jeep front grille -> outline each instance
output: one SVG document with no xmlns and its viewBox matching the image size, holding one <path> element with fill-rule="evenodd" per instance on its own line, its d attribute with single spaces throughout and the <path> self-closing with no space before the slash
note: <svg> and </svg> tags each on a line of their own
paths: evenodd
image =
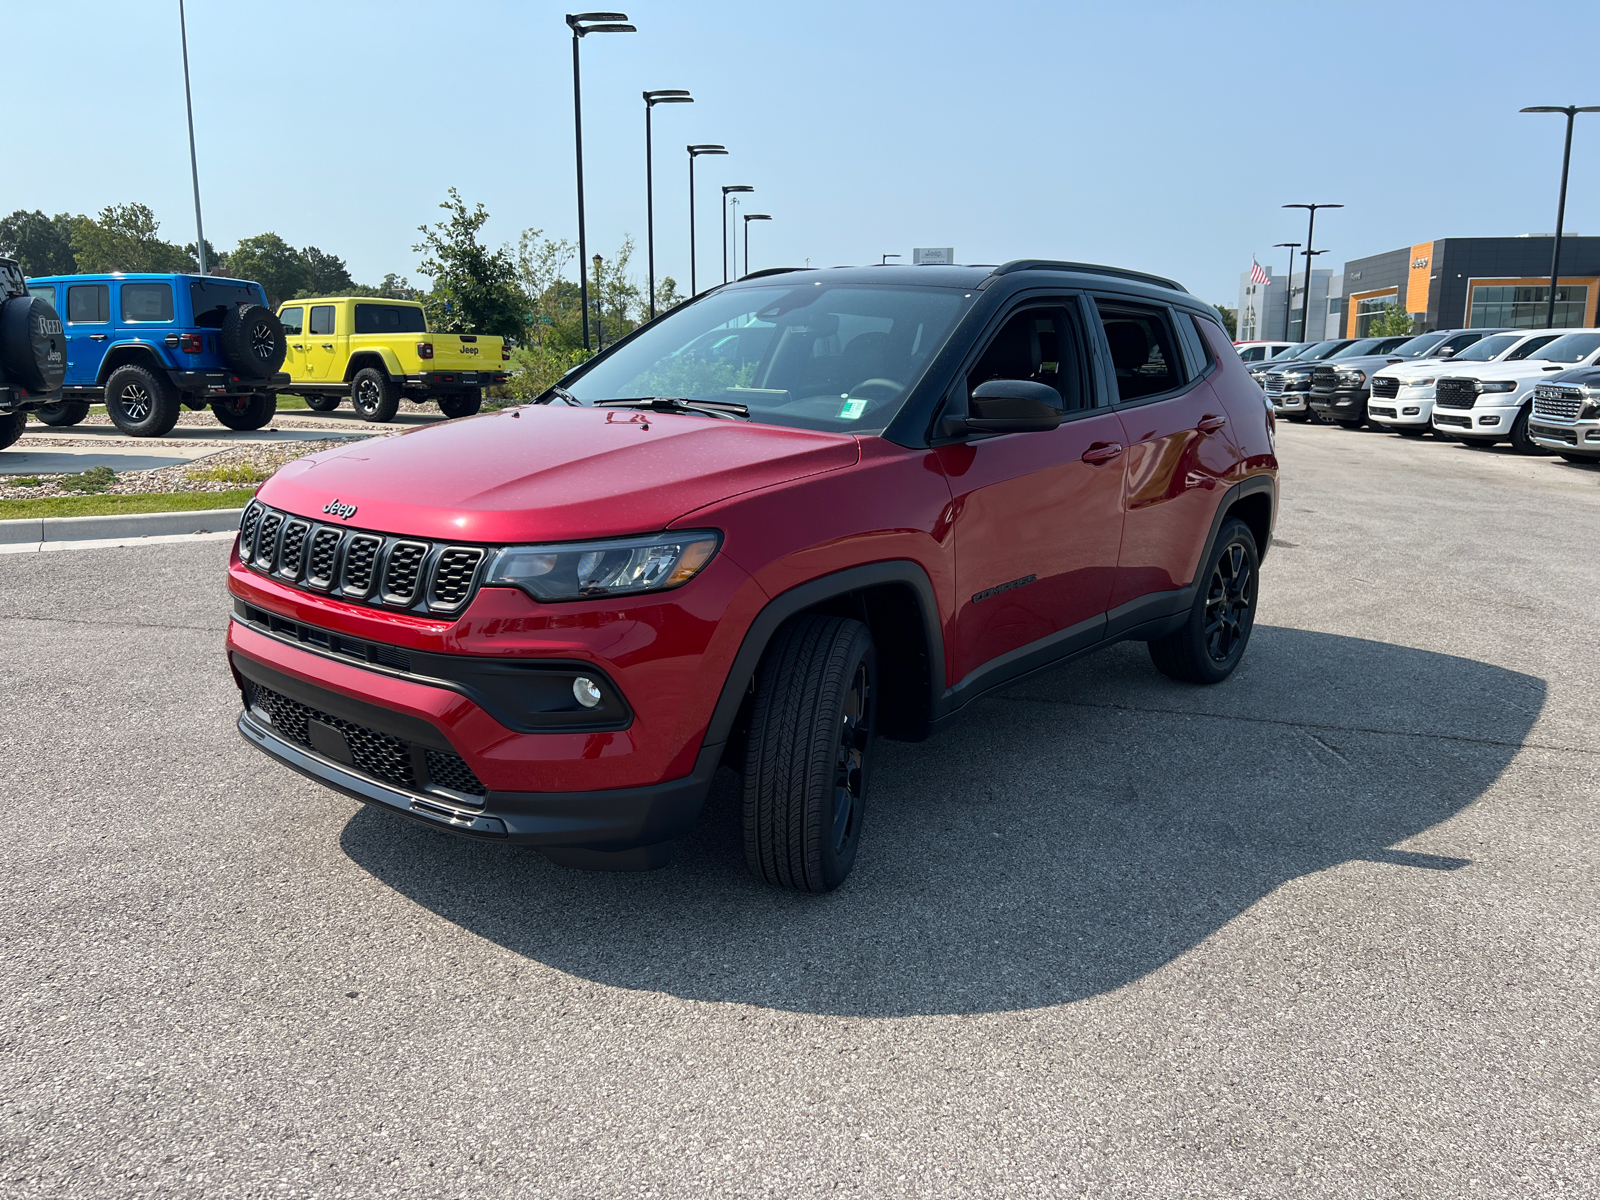
<svg viewBox="0 0 1600 1200">
<path fill-rule="evenodd" d="M 1400 386 L 1400 382 L 1397 378 L 1380 376 L 1373 379 L 1371 383 L 1371 393 L 1374 398 L 1391 399 L 1397 398 Z"/>
<path fill-rule="evenodd" d="M 1453 408 L 1471 408 L 1476 404 L 1477 394 L 1474 380 L 1463 378 L 1440 378 L 1436 385 L 1435 398 L 1438 405 Z"/>
<path fill-rule="evenodd" d="M 453 615 L 467 607 L 479 586 L 491 553 L 488 548 L 397 537 L 310 521 L 252 501 L 241 518 L 239 557 L 251 570 L 303 589 L 334 593 L 344 601 L 430 615 Z"/>
<path fill-rule="evenodd" d="M 1559 385 L 1540 384 L 1536 389 L 1533 410 L 1535 415 L 1560 420 L 1573 421 L 1577 419 L 1582 406 L 1582 395 L 1578 388 Z"/>
</svg>

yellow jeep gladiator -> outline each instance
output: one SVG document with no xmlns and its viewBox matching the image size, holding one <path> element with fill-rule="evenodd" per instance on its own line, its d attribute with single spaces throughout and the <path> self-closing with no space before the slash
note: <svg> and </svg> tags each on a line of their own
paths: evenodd
<svg viewBox="0 0 1600 1200">
<path fill-rule="evenodd" d="M 359 297 L 296 299 L 280 306 L 278 313 L 288 347 L 284 367 L 292 380 L 288 390 L 303 395 L 312 410 L 333 412 L 347 395 L 358 415 L 370 422 L 389 422 L 396 414 L 401 397 L 417 400 L 435 399 L 447 418 L 466 416 L 479 412 L 483 387 L 505 382 L 509 350 L 500 336 L 429 332 L 422 304 L 413 301 Z"/>
</svg>

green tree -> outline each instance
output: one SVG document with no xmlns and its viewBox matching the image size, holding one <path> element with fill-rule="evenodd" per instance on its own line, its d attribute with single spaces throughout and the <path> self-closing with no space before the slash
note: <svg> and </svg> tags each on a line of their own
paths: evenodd
<svg viewBox="0 0 1600 1200">
<path fill-rule="evenodd" d="M 445 221 L 418 227 L 424 239 L 412 249 L 424 257 L 417 270 L 433 279 L 433 288 L 423 299 L 432 329 L 444 332 L 482 333 L 516 339 L 524 334 L 527 324 L 527 305 L 518 280 L 517 265 L 509 248 L 491 250 L 480 243 L 477 235 L 490 216 L 481 202 L 469 211 L 455 188 L 440 205 L 449 215 Z"/>
<path fill-rule="evenodd" d="M 1221 317 L 1225 329 L 1231 339 L 1237 339 L 1237 309 L 1217 304 L 1215 308 Z"/>
<path fill-rule="evenodd" d="M 1379 316 L 1373 319 L 1366 332 L 1366 336 L 1379 337 L 1407 335 L 1414 331 L 1413 315 L 1407 312 L 1398 304 L 1387 304 Z"/>
<path fill-rule="evenodd" d="M 300 252 L 275 233 L 268 232 L 241 239 L 236 248 L 226 256 L 226 268 L 228 276 L 260 283 L 272 307 L 303 294 L 317 294 L 308 290 L 311 286 L 311 277 L 304 258 Z"/>
<path fill-rule="evenodd" d="M 376 286 L 357 284 L 351 284 L 346 293 L 353 296 L 367 296 L 381 298 L 420 300 L 424 294 L 421 290 L 411 287 L 407 279 L 392 272 L 385 274 L 382 283 Z"/>
<path fill-rule="evenodd" d="M 321 296 L 336 296 L 349 294 L 355 286 L 344 261 L 313 246 L 308 246 L 299 252 L 307 275 L 310 294 Z"/>
<path fill-rule="evenodd" d="M 73 273 L 77 270 L 72 244 L 73 217 L 65 212 L 49 218 L 41 211 L 18 210 L 0 221 L 0 257 L 14 258 L 19 262 L 25 276 L 36 276 Z"/>
<path fill-rule="evenodd" d="M 185 272 L 197 270 L 197 264 L 183 249 L 158 237 L 159 224 L 149 206 L 137 203 L 107 206 L 94 218 L 80 216 L 73 220 L 72 243 L 77 271 L 84 273 L 116 271 L 131 272 Z"/>
</svg>

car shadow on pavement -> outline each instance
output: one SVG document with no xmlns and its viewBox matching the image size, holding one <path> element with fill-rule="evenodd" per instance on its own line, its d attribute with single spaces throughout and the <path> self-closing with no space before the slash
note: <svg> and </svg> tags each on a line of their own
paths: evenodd
<svg viewBox="0 0 1600 1200">
<path fill-rule="evenodd" d="M 839 891 L 822 897 L 778 892 L 756 882 L 743 867 L 737 778 L 723 771 L 699 824 L 668 869 L 636 875 L 563 871 L 528 849 L 468 841 L 368 808 L 347 822 L 341 844 L 352 860 L 421 906 L 522 956 L 607 985 L 801 1012 L 875 1016 L 1002 1011 L 1058 1004 L 1110 991 L 1170 962 L 1289 881 L 1355 859 L 1394 873 L 1472 869 L 1440 835 L 1423 852 L 1396 847 L 1472 804 L 1506 768 L 1545 704 L 1543 680 L 1459 657 L 1331 634 L 1259 626 L 1243 667 L 1220 688 L 1181 686 L 1157 674 L 1142 645 L 1128 644 L 1025 681 L 980 703 L 963 724 L 927 744 L 882 743 L 856 872 Z"/>
</svg>

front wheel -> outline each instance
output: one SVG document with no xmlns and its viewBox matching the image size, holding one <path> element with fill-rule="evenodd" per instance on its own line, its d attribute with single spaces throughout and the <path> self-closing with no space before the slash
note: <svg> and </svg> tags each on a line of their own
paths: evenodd
<svg viewBox="0 0 1600 1200">
<path fill-rule="evenodd" d="M 254 394 L 246 396 L 231 397 L 214 402 L 211 406 L 214 415 L 219 422 L 233 430 L 248 431 L 259 429 L 270 423 L 276 412 L 276 396 L 271 394 Z"/>
<path fill-rule="evenodd" d="M 1229 676 L 1241 660 L 1251 634 L 1257 601 L 1258 549 L 1250 528 L 1241 520 L 1229 518 L 1219 531 L 1216 545 L 1197 576 L 1197 594 L 1185 623 L 1176 632 L 1149 642 L 1149 652 L 1156 667 L 1172 679 L 1201 684 L 1218 684 Z"/>
<path fill-rule="evenodd" d="M 773 886 L 797 891 L 828 892 L 839 886 L 851 872 L 858 850 L 875 733 L 876 657 L 870 630 L 859 620 L 804 614 L 784 625 L 768 648 L 757 676 L 743 777 L 743 819 L 746 860 L 751 872 Z"/>
<path fill-rule="evenodd" d="M 351 398 L 354 409 L 363 420 L 376 423 L 387 423 L 397 414 L 400 397 L 399 390 L 387 374 L 375 368 L 368 367 L 358 371 L 352 381 Z"/>
<path fill-rule="evenodd" d="M 1423 438 L 1427 432 L 1427 427 L 1418 425 L 1399 425 L 1387 427 L 1404 437 L 1413 438 Z"/>
<path fill-rule="evenodd" d="M 1594 464 L 1600 461 L 1595 455 L 1587 455 L 1568 452 L 1558 452 L 1559 457 L 1570 463 L 1579 464 Z"/>
<path fill-rule="evenodd" d="M 45 424 L 55 427 L 69 427 L 80 423 L 88 416 L 91 406 L 89 401 L 64 401 L 40 407 L 34 414 Z"/>
<path fill-rule="evenodd" d="M 448 418 L 453 419 L 473 415 L 480 411 L 482 402 L 482 389 L 475 388 L 465 392 L 438 397 L 437 402 L 441 412 Z"/>
<path fill-rule="evenodd" d="M 1514 452 L 1524 455 L 1547 455 L 1552 452 L 1534 441 L 1528 429 L 1531 408 L 1524 408 L 1519 412 L 1510 429 L 1509 439 Z"/>
</svg>

